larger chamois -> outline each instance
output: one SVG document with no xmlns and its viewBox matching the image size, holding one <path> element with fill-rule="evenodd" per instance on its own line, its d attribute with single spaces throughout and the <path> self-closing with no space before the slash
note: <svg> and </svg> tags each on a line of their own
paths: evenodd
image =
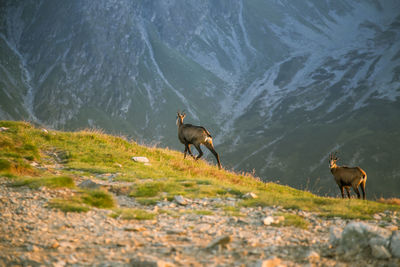
<svg viewBox="0 0 400 267">
<path fill-rule="evenodd" d="M 331 172 L 333 175 L 335 180 L 341 191 L 342 198 L 344 198 L 344 187 L 347 192 L 348 198 L 350 198 L 350 193 L 349 189 L 350 185 L 356 193 L 358 198 L 360 198 L 360 193 L 358 189 L 360 185 L 363 195 L 363 199 L 366 199 L 365 187 L 367 178 L 366 172 L 359 167 L 355 167 L 339 166 L 336 163 L 338 159 L 335 152 L 335 154 L 330 154 L 329 161 L 329 165 Z"/>
<path fill-rule="evenodd" d="M 185 145 L 184 158 L 186 158 L 186 154 L 188 153 L 197 160 L 202 157 L 203 153 L 200 147 L 201 143 L 208 148 L 212 153 L 215 157 L 217 161 L 219 169 L 221 169 L 221 165 L 218 153 L 215 151 L 210 133 L 202 126 L 196 126 L 189 124 L 184 124 L 183 121 L 186 115 L 183 111 L 183 113 L 177 112 L 177 119 L 176 123 L 178 127 L 178 137 L 181 143 Z M 199 153 L 197 157 L 194 157 L 190 149 L 190 145 L 194 145 Z"/>
</svg>

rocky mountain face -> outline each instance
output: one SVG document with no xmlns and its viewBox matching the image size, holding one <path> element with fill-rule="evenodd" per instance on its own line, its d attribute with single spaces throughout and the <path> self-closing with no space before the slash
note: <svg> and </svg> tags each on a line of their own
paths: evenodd
<svg viewBox="0 0 400 267">
<path fill-rule="evenodd" d="M 130 136 L 141 142 L 182 149 L 176 136 L 175 116 L 177 109 L 186 110 L 188 123 L 205 125 L 213 136 L 217 151 L 221 154 L 222 164 L 236 170 L 253 171 L 264 180 L 275 181 L 322 194 L 338 195 L 339 191 L 329 171 L 327 158 L 330 152 L 339 150 L 339 164 L 359 165 L 368 173 L 367 192 L 368 197 L 398 196 L 400 192 L 400 168 L 398 164 L 400 139 L 400 3 L 396 1 L 352 1 L 348 0 L 330 1 L 313 0 L 305 1 L 123 1 L 1 1 L 0 10 L 0 119 L 31 120 L 54 128 L 67 129 L 99 127 L 111 132 Z"/>
</svg>

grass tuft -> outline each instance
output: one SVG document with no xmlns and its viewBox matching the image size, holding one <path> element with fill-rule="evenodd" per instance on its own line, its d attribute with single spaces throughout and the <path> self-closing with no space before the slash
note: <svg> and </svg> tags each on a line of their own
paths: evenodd
<svg viewBox="0 0 400 267">
<path fill-rule="evenodd" d="M 104 208 L 109 209 L 107 208 L 112 208 L 115 206 L 115 202 L 112 196 L 108 193 L 104 191 L 100 190 L 87 190 L 89 191 L 85 191 L 84 195 L 81 197 L 83 202 L 84 203 L 91 206 L 98 208 Z"/>
<path fill-rule="evenodd" d="M 28 186 L 28 187 L 33 189 L 37 189 L 44 186 L 44 187 L 53 188 L 71 188 L 75 187 L 75 184 L 72 178 L 67 176 L 58 176 L 56 177 L 46 177 L 24 178 L 16 178 L 16 181 L 11 184 L 11 186 L 17 187 L 24 186 Z"/>
<path fill-rule="evenodd" d="M 398 198 L 392 198 L 388 199 L 380 198 L 377 201 L 377 202 L 391 205 L 396 205 L 400 206 L 400 199 Z"/>
<path fill-rule="evenodd" d="M 71 199 L 72 200 L 58 199 L 52 199 L 49 203 L 49 207 L 59 209 L 64 212 L 86 212 L 90 210 L 90 208 L 79 201 Z"/>
<path fill-rule="evenodd" d="M 307 229 L 308 228 L 310 224 L 307 220 L 300 216 L 295 214 L 287 213 L 276 213 L 275 216 L 282 216 L 286 219 L 277 225 L 278 226 L 291 226 L 303 229 Z"/>
</svg>

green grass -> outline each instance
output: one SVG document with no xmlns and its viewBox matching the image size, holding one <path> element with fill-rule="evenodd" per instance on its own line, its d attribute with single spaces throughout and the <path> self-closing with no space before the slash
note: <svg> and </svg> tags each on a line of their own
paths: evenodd
<svg viewBox="0 0 400 267">
<path fill-rule="evenodd" d="M 295 209 L 315 212 L 324 217 L 333 217 L 370 219 L 374 213 L 378 213 L 387 210 L 400 210 L 400 206 L 392 203 L 380 203 L 373 201 L 364 201 L 355 199 L 347 200 L 332 198 L 320 197 L 310 193 L 274 183 L 264 183 L 251 174 L 220 170 L 214 165 L 210 165 L 203 160 L 195 161 L 189 158 L 184 160 L 181 152 L 153 147 L 146 147 L 120 137 L 108 135 L 100 131 L 86 130 L 76 132 L 44 131 L 24 122 L 0 121 L 0 127 L 6 127 L 10 129 L 0 133 L 0 176 L 9 178 L 15 186 L 25 185 L 35 189 L 42 186 L 51 187 L 73 187 L 73 177 L 82 176 L 88 178 L 107 173 L 119 173 L 117 180 L 133 183 L 130 189 L 123 193 L 133 197 L 141 204 L 152 205 L 162 199 L 172 200 L 175 195 L 181 195 L 189 198 L 218 197 L 222 198 L 229 197 L 240 198 L 248 192 L 253 192 L 258 195 L 258 199 L 246 199 L 238 202 L 238 207 L 279 206 L 289 209 Z M 86 192 L 79 192 L 77 197 L 70 204 L 67 199 L 64 210 L 79 210 L 81 206 L 86 207 L 111 208 L 115 206 L 114 200 L 108 193 L 100 191 Z M 31 166 L 35 162 L 42 166 L 58 164 L 64 167 L 56 171 L 60 174 L 54 175 L 54 170 L 43 168 L 39 169 Z M 144 156 L 150 159 L 151 165 L 147 166 L 133 161 L 131 156 Z M 225 208 L 224 212 L 233 216 L 240 216 L 239 210 L 231 210 Z M 61 206 L 61 203 L 51 205 Z"/>
<path fill-rule="evenodd" d="M 22 178 L 15 178 L 15 181 L 10 185 L 15 187 L 24 186 L 28 186 L 28 187 L 33 189 L 37 189 L 41 187 L 56 188 L 71 188 L 75 187 L 75 184 L 72 178 L 67 176 L 58 176 L 54 177 L 44 177 Z"/>
<path fill-rule="evenodd" d="M 115 202 L 111 195 L 108 193 L 101 190 L 90 190 L 85 192 L 81 198 L 83 202 L 84 203 L 90 206 L 98 208 L 112 208 L 115 206 Z"/>
<path fill-rule="evenodd" d="M 59 209 L 65 212 L 84 212 L 89 211 L 93 207 L 99 208 L 110 209 L 115 207 L 115 202 L 111 195 L 107 192 L 99 190 L 81 190 L 76 193 L 78 194 L 62 199 L 57 198 L 49 201 L 49 207 Z"/>
<path fill-rule="evenodd" d="M 223 207 L 222 208 L 226 216 L 227 216 L 243 217 L 245 215 L 240 212 L 240 208 L 239 207 L 229 206 L 225 206 Z"/>
<path fill-rule="evenodd" d="M 49 207 L 62 210 L 62 211 L 67 212 L 86 212 L 90 210 L 90 206 L 89 208 L 88 206 L 83 204 L 80 200 L 68 199 L 70 200 L 60 199 L 52 199 L 49 203 Z"/>
<path fill-rule="evenodd" d="M 276 216 L 282 216 L 286 219 L 277 225 L 278 226 L 291 226 L 303 229 L 307 229 L 308 228 L 310 224 L 307 220 L 300 216 L 295 214 L 287 213 L 277 213 L 273 215 Z"/>
<path fill-rule="evenodd" d="M 122 209 L 115 209 L 111 215 L 110 215 L 112 218 L 116 218 L 126 220 L 151 220 L 155 218 L 156 214 L 155 213 L 151 213 L 141 209 L 131 209 L 126 208 Z"/>
</svg>

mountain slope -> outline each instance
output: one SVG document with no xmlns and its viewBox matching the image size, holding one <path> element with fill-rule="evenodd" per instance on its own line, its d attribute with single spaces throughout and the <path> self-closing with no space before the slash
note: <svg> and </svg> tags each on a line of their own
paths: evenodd
<svg viewBox="0 0 400 267">
<path fill-rule="evenodd" d="M 225 3 L 217 1 L 167 1 L 135 2 L 127 1 L 5 1 L 0 4 L 1 94 L 0 119 L 27 119 L 56 128 L 75 129 L 87 127 L 99 127 L 114 133 L 122 133 L 144 142 L 182 149 L 176 137 L 175 114 L 178 109 L 187 109 L 189 123 L 205 125 L 212 134 L 224 166 L 238 170 L 255 171 L 260 177 L 277 180 L 301 188 L 308 186 L 317 193 L 334 195 L 338 193 L 326 163 L 328 153 L 338 149 L 344 164 L 359 165 L 368 172 L 367 190 L 373 195 L 397 196 L 399 166 L 395 162 L 400 152 L 391 148 L 399 146 L 400 84 L 400 7 L 398 1 L 327 1 L 313 0 L 297 2 L 289 1 L 241 1 Z"/>
</svg>

